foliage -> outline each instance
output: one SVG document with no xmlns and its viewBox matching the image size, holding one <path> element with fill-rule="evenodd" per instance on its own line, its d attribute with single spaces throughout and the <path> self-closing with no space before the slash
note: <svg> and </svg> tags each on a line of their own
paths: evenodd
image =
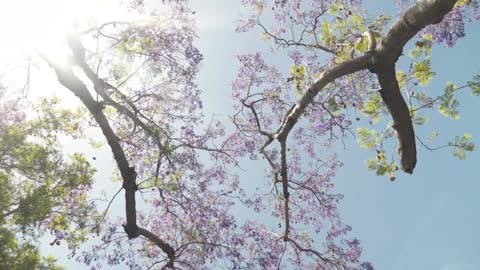
<svg viewBox="0 0 480 270">
<path fill-rule="evenodd" d="M 348 134 L 355 135 L 360 146 L 374 153 L 374 158 L 367 160 L 367 167 L 378 175 L 386 175 L 393 181 L 400 165 L 384 147 L 400 138 L 397 119 L 389 120 L 393 112 L 385 97 L 391 91 L 406 99 L 408 120 L 418 126 L 427 125 L 429 109 L 437 106 L 440 113 L 452 119 L 459 119 L 459 102 L 454 93 L 461 88 L 450 82 L 441 96 L 433 97 L 426 87 L 436 76 L 431 66 L 432 48 L 438 44 L 452 46 L 465 35 L 464 20 L 477 18 L 477 1 L 427 1 L 432 5 L 452 5 L 437 12 L 451 11 L 442 20 L 419 27 L 403 23 L 414 35 L 414 48 L 408 53 L 409 70 L 378 72 L 376 43 L 395 51 L 395 62 L 400 55 L 404 45 L 387 46 L 381 43 L 387 34 L 394 33 L 389 15 L 370 17 L 360 1 L 308 0 L 285 1 L 241 0 L 249 12 L 238 25 L 238 32 L 259 30 L 263 39 L 277 53 L 285 52 L 291 64 L 286 67 L 270 65 L 258 51 L 237 56 L 240 66 L 232 87 L 232 96 L 238 102 L 232 120 L 236 128 L 231 132 L 216 120 L 206 121 L 202 113 L 201 93 L 194 81 L 203 57 L 194 44 L 195 37 L 193 15 L 185 0 L 162 1 L 155 11 L 139 0 L 119 5 L 135 15 L 133 20 L 77 19 L 63 45 L 69 50 L 68 61 L 62 62 L 40 51 L 31 56 L 38 67 L 54 71 L 59 86 L 77 96 L 82 109 L 67 109 L 59 98 L 44 98 L 37 103 L 15 94 L 14 89 L 3 89 L 0 104 L 3 117 L 0 121 L 0 187 L 7 192 L 0 193 L 0 252 L 5 268 L 60 269 L 51 257 L 41 258 L 34 242 L 47 231 L 55 236 L 52 245 L 66 244 L 75 259 L 93 267 L 124 264 L 133 269 L 210 269 L 223 267 L 229 269 L 373 269 L 371 263 L 363 261 L 360 241 L 350 235 L 351 228 L 340 217 L 338 205 L 343 196 L 334 192 L 334 178 L 342 163 L 335 154 L 335 147 Z M 118 192 L 104 205 L 97 205 L 91 192 L 95 170 L 83 153 L 64 153 L 64 139 L 88 141 L 92 147 L 109 146 L 117 167 L 118 188 L 125 191 L 125 216 L 119 219 L 111 218 L 107 213 Z M 246 192 L 234 169 L 245 156 L 267 165 L 267 189 L 260 187 L 254 192 Z M 472 135 L 466 133 L 447 145 L 459 159 L 465 159 L 467 151 L 473 151 Z M 276 227 L 252 218 L 240 219 L 235 213 L 239 209 L 280 221 Z M 386 89 L 379 82 L 383 74 L 390 74 L 396 88 Z M 422 21 L 432 21 L 433 12 L 419 8 Z M 478 94 L 478 74 L 469 84 L 474 94 Z M 136 207 L 137 193 L 141 195 L 147 207 Z M 82 131 L 91 128 L 95 131 L 93 138 Z M 405 7 L 410 1 L 395 1 Z M 427 140 L 439 135 L 434 132 Z"/>
<path fill-rule="evenodd" d="M 477 73 L 473 78 L 473 80 L 468 82 L 468 84 L 471 88 L 472 92 L 472 96 L 473 95 L 477 96 L 480 95 L 480 73 Z"/>
<path fill-rule="evenodd" d="M 0 251 L 2 258 L 0 265 L 1 269 L 60 269 L 52 258 L 42 258 L 36 247 L 36 239 L 46 231 L 50 231 L 56 235 L 55 243 L 60 244 L 63 240 L 68 241 L 68 245 L 73 248 L 84 234 L 91 231 L 85 218 L 95 215 L 94 206 L 86 197 L 93 181 L 92 176 L 95 171 L 84 157 L 78 153 L 65 157 L 62 153 L 59 138 L 60 133 L 78 136 L 78 122 L 82 119 L 79 114 L 66 109 L 60 109 L 55 106 L 59 99 L 43 100 L 35 109 L 39 114 L 31 120 L 19 109 L 25 102 L 16 98 L 12 100 L 6 99 L 2 92 L 3 103 L 1 108 L 3 112 L 9 111 L 8 117 L 4 117 L 0 123 L 1 153 L 2 157 L 0 161 L 0 185 L 5 192 L 0 193 L 0 234 L 1 247 Z M 17 239 L 16 235 L 22 233 L 22 239 Z"/>
<path fill-rule="evenodd" d="M 466 133 L 462 136 L 456 136 L 455 141 L 454 143 L 449 143 L 450 146 L 454 146 L 453 154 L 457 157 L 462 160 L 466 159 L 466 152 L 468 151 L 472 151 L 476 148 L 474 144 L 470 142 L 472 137 L 471 133 Z"/>
<path fill-rule="evenodd" d="M 284 78 L 285 67 L 269 65 L 260 53 L 249 53 L 238 57 L 241 66 L 233 86 L 233 97 L 242 104 L 234 120 L 244 140 L 254 145 L 270 165 L 270 177 L 274 178 L 275 189 L 271 191 L 277 206 L 284 212 L 276 215 L 283 219 L 286 229 L 282 235 L 288 240 L 293 233 L 306 227 L 319 232 L 318 223 L 309 224 L 309 213 L 322 213 L 331 190 L 314 190 L 311 186 L 328 186 L 323 175 L 311 175 L 311 168 L 323 160 L 329 160 L 329 148 L 338 144 L 334 143 L 351 134 L 356 122 L 363 124 L 357 112 L 365 116 L 370 127 L 356 127 L 357 140 L 361 147 L 375 152 L 375 156 L 367 161 L 368 169 L 379 175 L 386 175 L 393 181 L 400 166 L 388 149 L 405 135 L 399 134 L 399 114 L 393 115 L 402 96 L 406 100 L 408 123 L 418 126 L 426 125 L 430 118 L 427 113 L 431 107 L 438 106 L 439 113 L 454 119 L 459 119 L 459 102 L 455 95 L 455 91 L 462 88 L 449 83 L 443 94 L 436 97 L 426 91 L 436 74 L 431 67 L 432 47 L 439 43 L 450 47 L 466 35 L 464 29 L 464 20 L 477 20 L 477 1 L 459 1 L 442 20 L 412 30 L 414 46 L 408 54 L 408 70 L 392 70 L 397 82 L 379 87 L 378 79 L 386 78 L 387 70 L 375 70 L 371 61 L 355 71 L 352 67 L 362 61 L 361 55 L 368 55 L 373 43 L 399 52 L 394 58 L 393 66 L 400 55 L 404 47 L 396 48 L 394 35 L 410 35 L 405 33 L 409 22 L 414 24 L 422 19 L 389 25 L 392 18 L 384 15 L 374 18 L 370 17 L 359 1 L 273 1 L 252 0 L 242 2 L 251 12 L 238 26 L 237 31 L 241 32 L 257 30 L 270 37 L 271 49 L 280 55 L 284 50 L 295 69 L 290 70 L 291 78 Z M 355 269 L 367 266 L 360 261 L 360 247 L 348 245 L 350 237 L 346 231 L 335 233 L 336 243 L 324 246 L 301 239 L 291 246 L 303 260 L 313 259 L 317 265 L 341 265 L 340 269 Z M 465 159 L 465 151 L 473 150 L 474 146 L 469 136 L 460 136 L 446 146 L 454 148 L 454 155 Z M 323 254 L 333 254 L 331 259 L 303 253 L 302 244 Z M 403 8 L 423 5 L 425 1 L 395 1 Z M 388 91 L 401 91 L 402 95 L 391 101 L 391 107 L 386 107 Z M 311 196 L 316 197 L 320 202 L 310 201 L 305 204 L 299 204 L 296 196 L 299 192 L 304 202 Z M 309 265 L 294 260 L 289 262 L 299 268 L 308 269 Z M 331 211 L 326 217 L 337 220 L 339 215 Z M 337 209 L 337 200 L 327 205 L 329 209 Z M 337 166 L 324 173 L 332 176 Z M 372 38 L 367 44 L 368 30 L 373 33 Z M 401 144 L 399 151 L 401 155 L 407 151 Z M 299 91 L 299 74 L 304 85 Z M 413 141 L 410 147 L 415 149 L 415 136 L 412 132 Z M 321 228 L 335 228 L 338 222 Z M 381 43 L 387 35 L 392 40 Z M 417 159 L 413 153 L 413 167 Z M 343 252 L 349 253 L 348 257 L 342 257 Z M 428 12 L 419 16 L 429 17 Z M 391 114 L 395 121 L 388 121 Z M 409 20 L 400 16 L 399 20 Z M 332 240 L 327 236 L 326 241 Z M 425 145 L 430 150 L 434 149 Z"/>
</svg>

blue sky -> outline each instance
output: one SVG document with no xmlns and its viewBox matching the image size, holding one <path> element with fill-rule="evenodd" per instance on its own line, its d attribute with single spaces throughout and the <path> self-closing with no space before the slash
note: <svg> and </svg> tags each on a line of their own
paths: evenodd
<svg viewBox="0 0 480 270">
<path fill-rule="evenodd" d="M 413 175 L 399 174 L 396 181 L 392 183 L 385 177 L 377 177 L 366 169 L 365 160 L 373 154 L 359 148 L 353 137 L 346 141 L 346 149 L 338 149 L 340 158 L 346 164 L 340 170 L 335 181 L 337 191 L 346 195 L 340 206 L 344 220 L 354 228 L 352 234 L 361 240 L 364 251 L 363 258 L 372 262 L 377 269 L 396 270 L 480 270 L 480 199 L 478 195 L 480 188 L 480 178 L 476 170 L 480 156 L 478 151 L 468 155 L 467 161 L 460 161 L 453 157 L 449 148 L 433 152 L 419 148 L 417 167 Z M 259 51 L 269 52 L 268 44 L 260 41 L 260 33 L 237 34 L 233 32 L 235 22 L 241 14 L 239 0 L 191 0 L 192 6 L 196 13 L 199 39 L 197 44 L 205 57 L 197 82 L 204 91 L 206 114 L 227 121 L 233 105 L 230 86 L 238 67 L 235 56 L 241 53 Z M 429 86 L 429 91 L 441 93 L 446 81 L 453 81 L 462 86 L 480 67 L 478 54 L 475 50 L 480 42 L 480 25 L 468 24 L 466 37 L 453 49 L 434 47 L 432 63 L 437 76 Z M 471 98 L 468 90 L 460 93 L 462 119 L 458 121 L 449 120 L 434 113 L 429 125 L 418 132 L 426 134 L 438 129 L 444 142 L 454 136 L 469 132 L 473 134 L 475 142 L 479 143 L 480 129 L 477 118 L 480 98 Z M 263 178 L 263 167 L 255 163 L 242 164 L 249 170 L 244 173 L 245 179 L 254 182 L 269 181 Z M 394 15 L 398 12 L 388 1 L 370 0 L 365 5 L 375 13 L 381 12 Z M 274 54 L 267 54 L 267 60 L 285 64 L 284 69 L 288 70 L 290 64 L 284 59 L 274 58 Z M 63 261 L 71 269 L 85 269 L 84 265 Z M 104 172 L 100 178 L 109 178 Z M 102 168 L 110 173 L 112 168 Z M 122 201 L 117 206 L 122 209 Z"/>
<path fill-rule="evenodd" d="M 341 159 L 346 165 L 340 169 L 335 183 L 337 191 L 346 195 L 340 206 L 344 220 L 353 227 L 353 234 L 361 240 L 364 251 L 364 259 L 371 261 L 377 269 L 446 270 L 480 270 L 480 218 L 480 200 L 477 194 L 480 189 L 480 178 L 475 170 L 480 158 L 478 151 L 468 155 L 466 162 L 453 158 L 450 148 L 433 152 L 419 148 L 417 167 L 413 175 L 399 174 L 396 181 L 392 183 L 385 177 L 378 177 L 367 171 L 365 162 L 372 154 L 358 147 L 352 137 L 347 142 L 347 150 L 339 149 Z M 199 35 L 198 45 L 205 58 L 198 80 L 199 85 L 205 92 L 205 108 L 224 120 L 231 110 L 230 85 L 236 73 L 235 54 L 257 51 L 268 52 L 268 44 L 260 41 L 260 33 L 237 34 L 232 32 L 241 12 L 239 1 L 195 0 L 191 3 L 197 14 Z M 453 81 L 462 86 L 480 68 L 478 55 L 475 50 L 480 42 L 480 37 L 474 35 L 480 32 L 480 25 L 468 24 L 467 37 L 459 42 L 454 49 L 446 49 L 438 46 L 433 49 L 432 64 L 437 76 L 427 88 L 430 93 L 442 93 L 446 81 Z M 432 111 L 430 124 L 417 132 L 427 134 L 435 130 L 441 133 L 437 146 L 465 132 L 473 133 L 475 143 L 479 143 L 480 129 L 477 118 L 480 98 L 472 98 L 468 90 L 459 94 L 461 102 L 461 121 L 449 120 Z M 382 13 L 396 16 L 398 11 L 387 1 L 369 0 L 365 5 L 374 13 Z M 262 169 L 249 166 L 248 178 L 261 181 Z M 290 64 L 267 53 L 267 61 L 285 64 L 284 69 L 288 69 Z"/>
</svg>

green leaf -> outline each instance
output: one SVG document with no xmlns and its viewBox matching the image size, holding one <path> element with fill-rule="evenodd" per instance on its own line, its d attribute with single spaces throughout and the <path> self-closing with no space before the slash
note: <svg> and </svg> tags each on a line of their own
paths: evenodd
<svg viewBox="0 0 480 270">
<path fill-rule="evenodd" d="M 440 104 L 438 110 L 441 114 L 445 116 L 453 119 L 456 120 L 460 119 L 459 111 L 457 110 L 460 104 L 458 100 L 455 97 L 455 92 L 457 88 L 455 84 L 451 82 L 448 82 L 443 95 L 439 98 Z"/>
<path fill-rule="evenodd" d="M 461 160 L 465 160 L 466 158 L 466 152 L 470 152 L 474 151 L 475 147 L 475 144 L 471 142 L 472 136 L 472 134 L 468 133 L 466 133 L 462 136 L 456 136 L 454 142 L 449 142 L 451 143 L 447 144 L 454 147 L 453 151 L 453 155 L 457 157 Z"/>
<path fill-rule="evenodd" d="M 357 128 L 357 132 L 359 136 L 360 137 L 356 140 L 360 145 L 360 147 L 367 149 L 373 149 L 376 145 L 380 143 L 380 137 L 376 130 L 369 130 L 365 128 L 359 127 L 361 128 Z"/>
<path fill-rule="evenodd" d="M 354 49 L 360 53 L 365 53 L 368 49 L 368 40 L 365 38 L 363 38 L 354 44 Z"/>
<path fill-rule="evenodd" d="M 415 125 L 423 125 L 427 123 L 430 119 L 429 117 L 424 117 L 416 115 L 415 116 L 412 120 Z"/>
<path fill-rule="evenodd" d="M 413 65 L 413 69 L 414 73 L 413 72 L 413 77 L 419 80 L 421 86 L 426 86 L 435 75 L 435 72 L 432 72 L 431 67 L 431 63 L 429 59 L 427 58 L 426 60 L 419 62 L 414 63 Z"/>
<path fill-rule="evenodd" d="M 366 115 L 368 117 L 372 118 L 374 123 L 378 123 L 379 122 L 381 118 L 380 117 L 381 108 L 383 108 L 384 104 L 382 100 L 380 95 L 376 92 L 372 92 L 372 93 L 369 97 L 369 98 L 366 102 L 362 111 L 362 114 Z"/>
<path fill-rule="evenodd" d="M 296 78 L 300 78 L 298 79 L 304 78 L 304 77 L 306 73 L 306 67 L 302 65 L 291 65 L 290 70 L 291 75 L 295 77 Z"/>
<path fill-rule="evenodd" d="M 431 133 L 426 139 L 429 141 L 431 141 L 439 135 L 440 134 L 436 131 L 435 131 Z"/>
<path fill-rule="evenodd" d="M 333 32 L 331 28 L 329 23 L 326 22 L 322 24 L 321 29 L 321 39 L 324 45 L 329 47 L 331 44 L 334 38 Z"/>
<path fill-rule="evenodd" d="M 340 14 L 341 10 L 345 9 L 344 8 L 344 5 L 340 3 L 333 3 L 328 10 L 327 13 L 332 15 L 335 16 L 341 15 Z"/>
<path fill-rule="evenodd" d="M 271 39 L 271 36 L 264 32 L 262 32 L 261 35 L 262 36 L 261 39 L 263 42 L 266 42 Z"/>
<path fill-rule="evenodd" d="M 454 7 L 454 8 L 465 5 L 469 4 L 471 1 L 472 0 L 458 0 Z"/>
<path fill-rule="evenodd" d="M 478 74 L 474 75 L 473 80 L 467 82 L 472 91 L 472 95 L 476 96 L 480 95 L 480 71 Z"/>
<path fill-rule="evenodd" d="M 399 84 L 399 87 L 400 89 L 406 85 L 406 75 L 403 71 L 399 70 L 396 73 L 396 78 Z"/>
<path fill-rule="evenodd" d="M 330 98 L 329 100 L 328 98 L 328 102 L 327 100 L 329 110 L 334 114 L 338 113 L 339 112 L 341 108 L 337 102 L 336 102 L 335 98 Z"/>
<path fill-rule="evenodd" d="M 296 93 L 299 97 L 303 92 L 303 84 L 305 80 L 306 71 L 306 67 L 302 65 L 291 65 L 290 70 L 290 72 L 292 76 L 293 82 L 295 86 Z"/>
<path fill-rule="evenodd" d="M 422 51 L 418 49 L 414 49 L 414 50 L 409 51 L 408 55 L 412 58 L 416 58 L 420 56 L 421 56 Z"/>
<path fill-rule="evenodd" d="M 88 143 L 91 147 L 95 149 L 99 149 L 104 146 L 104 142 L 101 140 L 95 140 L 91 138 L 88 138 Z"/>
<path fill-rule="evenodd" d="M 428 59 L 429 58 L 431 54 L 433 37 L 431 34 L 424 34 L 421 40 L 417 40 L 415 44 L 415 48 L 408 53 L 410 57 L 415 59 L 419 58 L 423 55 L 424 56 Z"/>
<path fill-rule="evenodd" d="M 391 181 L 395 181 L 395 174 L 398 169 L 398 167 L 396 163 L 392 161 L 390 162 L 386 159 L 384 151 L 377 151 L 377 156 L 374 158 L 367 160 L 367 162 L 368 170 L 373 171 L 375 171 L 376 175 L 381 176 L 387 174 Z"/>
</svg>

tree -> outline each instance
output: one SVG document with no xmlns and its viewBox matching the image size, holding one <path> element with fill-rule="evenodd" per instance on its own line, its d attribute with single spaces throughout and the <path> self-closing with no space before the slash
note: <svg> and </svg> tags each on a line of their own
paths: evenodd
<svg viewBox="0 0 480 270">
<path fill-rule="evenodd" d="M 350 228 L 342 224 L 335 210 L 338 199 L 330 194 L 328 188 L 338 162 L 334 156 L 326 162 L 327 148 L 350 132 L 354 120 L 361 120 L 349 111 L 359 111 L 368 118 L 370 124 L 379 123 L 384 126 L 380 131 L 359 127 L 357 131 L 359 143 L 362 147 L 376 151 L 376 157 L 368 161 L 368 167 L 379 175 L 387 174 L 393 182 L 398 167 L 410 175 L 417 164 L 416 151 L 416 140 L 429 149 L 423 141 L 415 136 L 413 125 L 424 125 L 428 119 L 418 113 L 437 104 L 441 114 L 458 120 L 458 102 L 453 92 L 468 86 L 474 95 L 478 95 L 478 79 L 460 88 L 449 82 L 443 95 L 431 98 L 428 93 L 417 92 L 416 86 L 426 86 L 434 75 L 430 67 L 431 49 L 434 43 L 443 43 L 451 48 L 459 38 L 464 37 L 464 20 L 468 18 L 479 19 L 477 13 L 478 5 L 477 1 L 417 1 L 404 11 L 393 24 L 389 25 L 391 18 L 383 16 L 370 20 L 361 7 L 361 1 L 275 1 L 269 6 L 266 1 L 242 1 L 247 6 L 251 8 L 251 16 L 244 19 L 236 30 L 242 32 L 260 28 L 264 41 L 273 43 L 273 50 L 286 51 L 292 62 L 290 74 L 285 75 L 276 67 L 265 62 L 260 53 L 242 55 L 238 57 L 241 67 L 233 86 L 234 96 L 242 105 L 235 116 L 235 122 L 243 139 L 250 142 L 270 165 L 275 190 L 271 193 L 277 196 L 277 216 L 284 220 L 283 240 L 287 242 L 299 253 L 306 251 L 301 246 L 313 247 L 313 239 L 301 239 L 291 227 L 291 223 L 312 224 L 318 233 L 325 227 L 324 222 L 330 221 L 324 252 L 315 253 L 308 249 L 317 259 L 313 265 L 340 265 L 345 268 L 358 263 L 359 253 L 356 240 L 350 241 L 344 238 Z M 447 145 L 454 148 L 454 154 L 464 160 L 466 152 L 474 149 L 470 134 L 464 134 Z M 408 72 L 396 70 L 396 63 L 403 54 L 404 46 L 412 39 L 416 40 L 414 49 L 409 52 L 411 63 Z M 399 167 L 394 160 L 387 159 L 387 138 L 398 137 Z M 393 121 L 379 122 L 384 115 L 391 115 Z M 405 7 L 409 1 L 397 1 L 399 6 Z M 325 219 L 319 222 L 316 218 L 320 212 Z M 265 18 L 273 18 L 273 25 L 269 24 Z M 323 175 L 318 172 L 327 167 Z M 333 254 L 322 258 L 322 254 Z M 370 264 L 362 264 L 366 269 Z M 293 143 L 286 143 L 289 138 Z"/>
<path fill-rule="evenodd" d="M 73 248 L 85 237 L 85 233 L 89 231 L 87 224 L 83 219 L 85 215 L 91 215 L 95 214 L 93 206 L 87 200 L 86 195 L 92 183 L 92 177 L 95 171 L 89 164 L 84 156 L 78 153 L 66 157 L 59 147 L 57 138 L 60 133 L 68 134 L 75 137 L 79 136 L 77 129 L 83 119 L 81 113 L 59 108 L 58 99 L 44 100 L 32 109 L 37 110 L 39 114 L 33 119 L 26 119 L 21 106 L 28 106 L 21 100 L 8 98 L 5 94 L 6 89 L 2 89 L 2 101 L 1 110 L 3 115 L 0 125 L 2 142 L 1 147 L 2 158 L 1 162 L 0 185 L 4 191 L 0 196 L 0 203 L 2 207 L 0 223 L 0 242 L 2 243 L 0 251 L 0 267 L 6 269 L 61 269 L 54 265 L 55 259 L 50 257 L 42 258 L 38 252 L 35 242 L 24 240 L 32 238 L 36 240 L 42 232 L 36 228 L 49 229 L 59 238 L 52 244 L 60 244 L 61 239 L 65 238 Z"/>
<path fill-rule="evenodd" d="M 380 116 L 391 113 L 393 120 L 382 132 L 361 128 L 357 130 L 361 146 L 376 150 L 376 159 L 369 161 L 369 168 L 381 175 L 388 174 L 393 181 L 397 164 L 387 159 L 383 141 L 398 135 L 401 169 L 411 174 L 416 164 L 416 143 L 413 124 L 423 124 L 426 120 L 418 112 L 439 103 L 442 114 L 455 118 L 457 103 L 454 94 L 459 88 L 450 83 L 441 97 L 431 98 L 425 93 L 410 94 L 405 102 L 401 90 L 411 91 L 413 86 L 427 84 L 433 75 L 430 66 L 430 52 L 432 44 L 445 42 L 450 47 L 463 35 L 463 18 L 476 18 L 477 1 L 418 1 L 400 15 L 396 22 L 389 26 L 389 18 L 383 16 L 370 19 L 358 1 L 272 1 L 242 1 L 247 6 L 253 8 L 252 13 L 239 27 L 240 32 L 260 27 L 266 41 L 272 41 L 278 51 L 286 50 L 293 63 L 288 76 L 264 62 L 259 53 L 239 56 L 241 67 L 233 85 L 234 97 L 240 101 L 239 111 L 232 119 L 238 130 L 229 135 L 216 120 L 204 122 L 200 91 L 193 81 L 203 56 L 194 45 L 193 14 L 184 0 L 163 1 L 158 10 L 152 13 L 142 1 L 134 0 L 126 8 L 138 19 L 113 21 L 76 19 L 63 45 L 70 50 L 64 62 L 42 50 L 36 51 L 27 65 L 51 69 L 60 85 L 79 99 L 82 108 L 77 111 L 64 108 L 58 98 L 46 98 L 37 103 L 12 89 L 3 89 L 2 112 L 15 112 L 0 122 L 2 154 L 1 183 L 5 190 L 15 190 L 0 195 L 1 214 L 0 241 L 7 243 L 0 248 L 6 267 L 57 269 L 53 259 L 40 257 L 33 241 L 48 229 L 56 235 L 52 245 L 66 243 L 72 251 L 72 256 L 88 265 L 119 264 L 123 261 L 133 269 L 208 269 L 219 267 L 230 269 L 263 269 L 293 267 L 301 269 L 373 269 L 370 263 L 361 261 L 360 241 L 349 236 L 350 227 L 342 222 L 336 206 L 343 195 L 333 193 L 332 181 L 341 163 L 335 156 L 325 157 L 326 149 L 349 132 L 353 121 L 348 109 L 359 110 L 373 122 L 380 122 Z M 93 139 L 102 137 L 112 151 L 122 185 L 112 199 L 125 190 L 125 218 L 118 220 L 107 219 L 110 203 L 98 207 L 90 194 L 95 170 L 82 153 L 64 155 L 61 143 L 65 135 L 77 140 L 88 140 L 93 136 L 86 131 L 92 127 L 97 130 Z M 242 189 L 241 180 L 231 170 L 243 156 L 263 157 L 270 167 L 268 176 L 272 183 L 271 194 L 251 194 Z M 234 213 L 237 206 L 264 214 L 271 213 L 281 221 L 275 229 L 256 220 L 237 220 Z M 406 43 L 417 38 L 414 50 L 410 53 L 413 62 L 408 73 L 395 71 L 395 65 Z M 468 134 L 451 143 L 460 158 L 474 148 Z M 277 25 L 269 26 L 262 23 L 267 11 L 272 13 Z M 146 209 L 137 210 L 136 201 L 139 192 L 147 203 Z M 82 248 L 88 237 L 101 235 L 90 249 Z M 479 93 L 477 76 L 470 84 L 475 94 Z M 286 143 L 292 130 L 294 144 Z M 35 113 L 21 113 L 26 106 Z"/>
<path fill-rule="evenodd" d="M 324 221 L 331 221 L 329 234 L 336 236 L 327 235 L 325 251 L 313 254 L 317 256 L 316 265 L 337 263 L 343 267 L 357 263 L 359 251 L 353 242 L 343 238 L 349 228 L 342 224 L 335 210 L 338 198 L 329 194 L 330 179 L 337 167 L 335 157 L 327 158 L 327 147 L 350 132 L 353 120 L 361 120 L 351 113 L 359 111 L 369 118 L 370 124 L 379 123 L 387 126 L 378 131 L 361 127 L 357 129 L 359 142 L 362 147 L 376 151 L 376 157 L 368 161 L 369 169 L 380 175 L 388 174 L 391 180 L 395 180 L 395 173 L 399 166 L 405 173 L 413 173 L 416 163 L 416 137 L 412 126 L 426 124 L 427 118 L 420 115 L 419 111 L 438 105 L 441 113 L 454 119 L 458 118 L 458 103 L 453 94 L 460 88 L 449 82 L 443 95 L 435 98 L 425 93 L 418 93 L 415 86 L 428 84 L 434 74 L 430 68 L 431 47 L 435 43 L 443 43 L 448 46 L 453 46 L 457 40 L 465 35 L 463 28 L 464 20 L 470 15 L 477 19 L 478 4 L 474 1 L 418 1 L 403 12 L 392 25 L 388 25 L 390 18 L 382 16 L 370 21 L 358 1 L 275 1 L 269 5 L 267 1 L 243 1 L 245 5 L 252 8 L 251 16 L 244 19 L 236 30 L 242 32 L 257 28 L 263 34 L 264 40 L 273 44 L 273 50 L 286 51 L 292 62 L 290 74 L 286 75 L 280 71 L 283 67 L 269 66 L 259 53 L 239 56 L 240 70 L 233 86 L 234 96 L 242 105 L 235 116 L 235 122 L 242 137 L 267 160 L 271 167 L 271 175 L 275 189 L 272 193 L 277 196 L 277 216 L 284 220 L 282 238 L 301 254 L 302 246 L 313 247 L 313 239 L 298 237 L 291 223 L 313 224 L 319 232 L 325 227 Z M 470 142 L 471 134 L 464 134 L 447 145 L 454 148 L 454 154 L 464 160 L 466 151 L 472 151 L 475 145 Z M 409 53 L 412 63 L 408 72 L 396 71 L 396 62 L 402 55 L 405 45 L 412 39 L 416 39 L 415 48 Z M 393 160 L 387 160 L 386 143 L 397 134 L 400 165 Z M 381 123 L 380 118 L 390 113 L 394 121 Z M 477 94 L 478 84 L 476 79 L 467 85 Z M 320 223 L 316 218 L 319 213 L 326 218 Z M 399 5 L 405 7 L 409 1 L 402 1 Z M 402 92 L 408 95 L 405 103 Z M 322 254 L 333 254 L 322 258 Z"/>
</svg>

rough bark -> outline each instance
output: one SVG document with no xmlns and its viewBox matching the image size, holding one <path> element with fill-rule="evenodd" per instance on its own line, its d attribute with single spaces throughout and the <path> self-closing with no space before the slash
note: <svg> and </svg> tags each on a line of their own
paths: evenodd
<svg viewBox="0 0 480 270">
<path fill-rule="evenodd" d="M 380 93 L 393 119 L 399 142 L 399 153 L 403 172 L 412 173 L 417 160 L 415 136 L 409 109 L 401 94 L 395 74 L 395 63 L 402 54 L 403 48 L 407 42 L 415 36 L 420 30 L 429 25 L 441 22 L 444 16 L 452 10 L 457 0 L 421 0 L 405 11 L 392 26 L 375 48 L 370 42 L 369 51 L 364 55 L 331 67 L 323 73 L 320 77 L 306 92 L 295 106 L 285 116 L 281 126 L 277 131 L 276 136 L 280 142 L 284 141 L 293 127 L 305 110 L 312 102 L 315 97 L 324 87 L 338 78 L 367 68 L 377 74 L 381 89 Z"/>
</svg>

